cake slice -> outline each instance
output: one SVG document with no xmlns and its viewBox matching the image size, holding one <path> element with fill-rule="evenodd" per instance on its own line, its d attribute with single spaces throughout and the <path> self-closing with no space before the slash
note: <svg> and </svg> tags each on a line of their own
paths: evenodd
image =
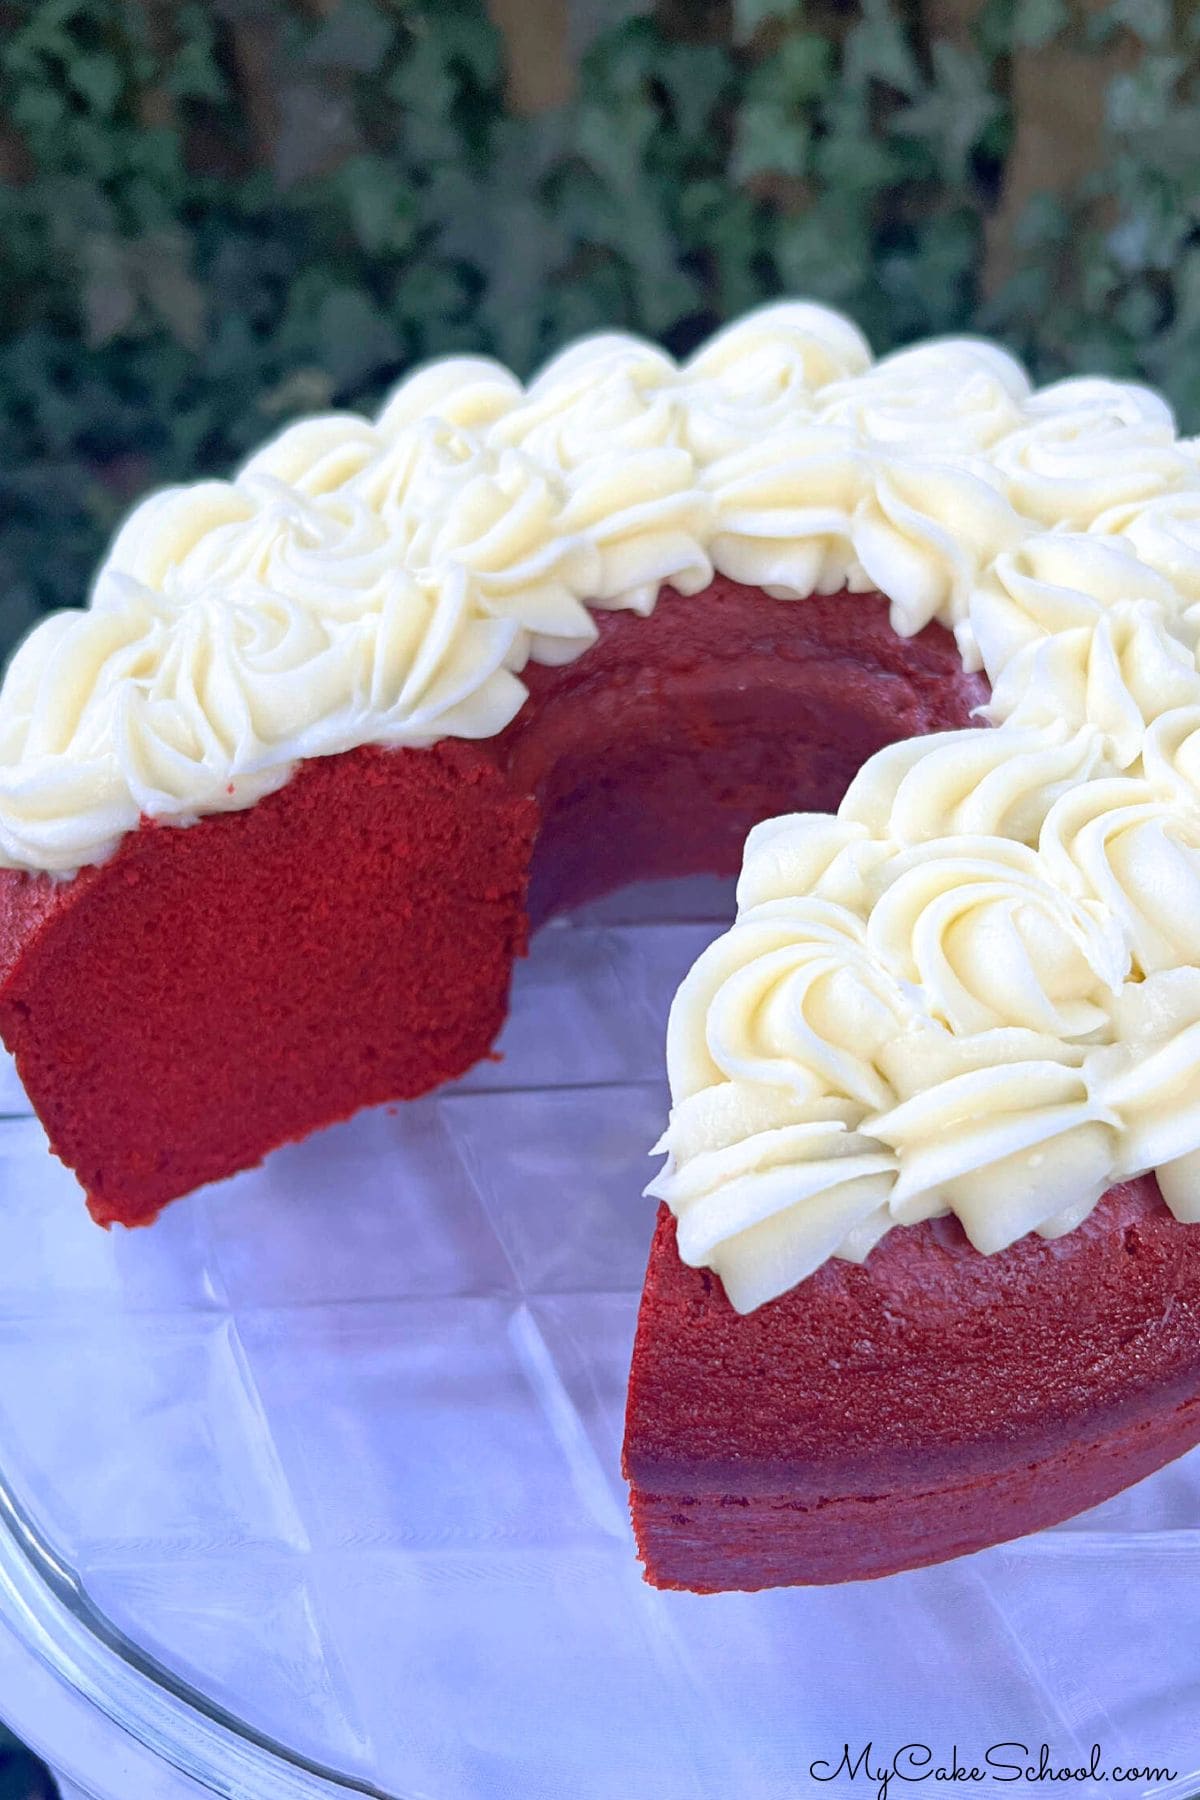
<svg viewBox="0 0 1200 1800">
<path fill-rule="evenodd" d="M 148 821 L 123 837 L 114 855 L 70 878 L 0 869 L 0 1030 L 57 1155 L 76 1172 L 98 1223 L 147 1224 L 167 1202 L 257 1162 L 270 1150 L 370 1104 L 414 1097 L 460 1075 L 488 1053 L 505 1017 L 512 965 L 533 922 L 637 879 L 698 872 L 734 873 L 746 831 L 801 790 L 833 805 L 864 758 L 894 737 L 965 722 L 984 685 L 962 673 L 952 639 L 936 624 L 908 641 L 895 637 L 879 596 L 829 596 L 787 606 L 723 579 L 696 596 L 665 595 L 649 620 L 627 612 L 602 615 L 597 644 L 578 663 L 530 671 L 531 698 L 508 731 L 479 745 L 449 739 L 430 749 L 360 749 L 301 762 L 286 784 L 243 810 L 213 814 L 185 827 Z"/>
</svg>

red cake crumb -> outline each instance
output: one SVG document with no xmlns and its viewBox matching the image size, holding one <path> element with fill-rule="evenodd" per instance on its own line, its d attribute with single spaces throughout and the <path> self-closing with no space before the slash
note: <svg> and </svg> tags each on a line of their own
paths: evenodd
<svg viewBox="0 0 1200 1800">
<path fill-rule="evenodd" d="M 510 790 L 489 751 L 450 741 L 428 751 L 364 749 L 303 764 L 284 788 L 245 811 L 208 817 L 187 828 L 148 825 L 127 837 L 110 860 L 64 883 L 5 872 L 0 900 L 0 1028 L 56 1154 L 76 1171 L 98 1223 L 146 1224 L 171 1198 L 259 1161 L 271 1148 L 375 1102 L 413 1096 L 463 1072 L 487 1052 L 504 1019 L 512 960 L 525 946 L 524 888 L 537 808 Z"/>
</svg>

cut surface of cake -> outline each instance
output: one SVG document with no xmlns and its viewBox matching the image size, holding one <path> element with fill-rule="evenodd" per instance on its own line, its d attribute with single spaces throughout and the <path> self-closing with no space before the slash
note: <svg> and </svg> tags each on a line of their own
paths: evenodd
<svg viewBox="0 0 1200 1800">
<path fill-rule="evenodd" d="M 972 340 L 922 345 L 875 363 L 855 328 L 821 307 L 785 302 L 727 328 L 682 366 L 638 340 L 609 334 L 566 350 L 526 388 L 486 358 L 435 363 L 403 383 L 374 422 L 340 414 L 291 426 L 236 476 L 151 497 L 118 534 L 86 610 L 46 619 L 17 652 L 0 691 L 0 1029 L 56 1153 L 76 1171 L 99 1223 L 147 1224 L 165 1204 L 363 1106 L 425 1093 L 489 1054 L 530 928 L 636 879 L 741 869 L 737 919 L 683 982 L 667 1034 L 673 1105 L 631 1383 L 625 1454 L 640 1550 L 652 1581 L 703 1590 L 882 1575 L 1034 1529 L 1104 1498 L 1200 1438 L 1200 956 L 1200 457 L 1152 392 L 1100 379 L 1036 389 L 1004 351 Z"/>
</svg>

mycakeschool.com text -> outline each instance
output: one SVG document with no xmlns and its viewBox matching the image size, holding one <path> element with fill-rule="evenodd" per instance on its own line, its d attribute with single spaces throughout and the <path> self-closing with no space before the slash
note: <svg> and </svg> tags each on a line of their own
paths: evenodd
<svg viewBox="0 0 1200 1800">
<path fill-rule="evenodd" d="M 860 1783 L 864 1794 L 876 1800 L 894 1800 L 909 1787 L 929 1784 L 938 1788 L 961 1786 L 964 1791 L 1002 1785 L 1060 1783 L 1065 1793 L 1089 1794 L 1098 1784 L 1118 1789 L 1135 1784 L 1143 1788 L 1169 1784 L 1178 1779 L 1178 1771 L 1150 1760 L 1134 1763 L 1108 1759 L 1100 1745 L 1094 1743 L 1085 1759 L 1077 1751 L 1061 1756 L 1047 1742 L 1031 1746 L 1017 1740 L 998 1742 L 968 1753 L 955 1744 L 943 1750 L 919 1741 L 906 1742 L 894 1750 L 868 1741 L 864 1744 L 839 1746 L 830 1755 L 813 1758 L 807 1769 L 815 1783 Z"/>
</svg>

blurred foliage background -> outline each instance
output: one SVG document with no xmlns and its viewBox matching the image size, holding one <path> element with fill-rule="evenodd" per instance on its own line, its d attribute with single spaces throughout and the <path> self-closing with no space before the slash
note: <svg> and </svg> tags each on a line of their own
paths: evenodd
<svg viewBox="0 0 1200 1800">
<path fill-rule="evenodd" d="M 850 309 L 881 348 L 933 331 L 997 332 L 1048 377 L 1079 366 L 1144 376 L 1168 389 L 1187 424 L 1200 427 L 1200 10 L 1189 0 L 685 0 L 651 6 L 596 0 L 0 0 L 0 647 L 42 609 L 83 599 L 89 571 L 121 511 L 148 485 L 228 468 L 261 437 L 305 409 L 370 404 L 412 360 L 465 347 L 493 350 L 525 372 L 567 337 L 606 323 L 636 327 L 683 353 L 720 320 L 781 291 L 809 293 Z"/>
</svg>

